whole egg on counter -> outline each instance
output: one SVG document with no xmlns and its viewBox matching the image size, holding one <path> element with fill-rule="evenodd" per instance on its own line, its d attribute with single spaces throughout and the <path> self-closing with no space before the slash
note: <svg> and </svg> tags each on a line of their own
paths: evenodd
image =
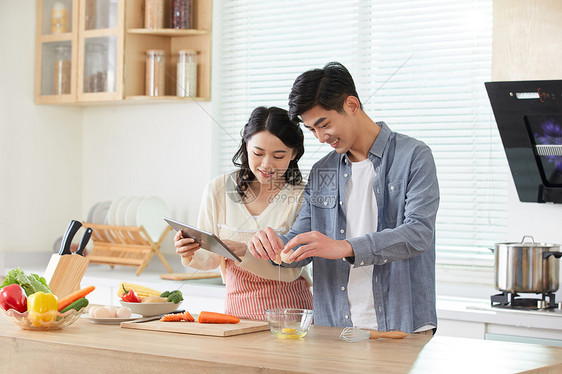
<svg viewBox="0 0 562 374">
<path fill-rule="evenodd" d="M 90 317 L 95 318 L 130 318 L 132 313 L 130 309 L 127 307 L 102 306 L 101 306 L 92 306 L 89 311 Z"/>
</svg>

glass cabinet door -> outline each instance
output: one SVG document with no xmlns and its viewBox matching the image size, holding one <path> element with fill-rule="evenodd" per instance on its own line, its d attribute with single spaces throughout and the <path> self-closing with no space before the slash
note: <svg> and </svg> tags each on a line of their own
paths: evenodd
<svg viewBox="0 0 562 374">
<path fill-rule="evenodd" d="M 120 81 L 122 66 L 122 32 L 123 28 L 119 21 L 124 17 L 119 17 L 119 12 L 122 12 L 122 0 L 81 0 L 79 50 L 79 70 L 78 97 L 79 101 L 86 101 L 105 100 L 119 97 L 122 85 Z"/>
<path fill-rule="evenodd" d="M 76 34 L 77 24 L 77 0 L 38 0 L 37 23 L 36 76 L 36 102 L 43 103 L 70 102 L 75 100 L 75 76 L 77 49 L 77 38 Z"/>
<path fill-rule="evenodd" d="M 41 53 L 42 57 L 41 72 L 41 84 L 40 95 L 67 95 L 71 94 L 71 89 L 73 80 L 71 66 L 72 68 L 72 46 L 71 42 L 53 42 L 43 43 Z"/>
<path fill-rule="evenodd" d="M 116 28 L 118 19 L 118 0 L 85 0 L 85 18 L 84 29 L 87 30 L 101 29 Z"/>
<path fill-rule="evenodd" d="M 116 56 L 117 36 L 107 36 L 109 37 L 86 38 L 84 42 L 84 69 L 83 92 L 86 93 L 115 92 L 116 88 L 115 82 L 116 66 Z"/>
<path fill-rule="evenodd" d="M 73 33 L 73 9 L 74 5 L 72 0 L 43 0 L 41 15 L 43 21 L 41 28 L 43 35 Z"/>
</svg>

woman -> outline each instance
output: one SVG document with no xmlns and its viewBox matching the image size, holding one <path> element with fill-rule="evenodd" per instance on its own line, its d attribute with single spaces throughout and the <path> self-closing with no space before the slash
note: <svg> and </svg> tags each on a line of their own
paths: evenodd
<svg viewBox="0 0 562 374">
<path fill-rule="evenodd" d="M 311 278 L 309 268 L 284 268 L 275 266 L 265 260 L 256 259 L 247 249 L 245 242 L 259 230 L 270 226 L 280 233 L 287 233 L 300 209 L 303 189 L 301 172 L 298 167 L 298 161 L 304 152 L 303 134 L 298 124 L 290 120 L 287 111 L 276 107 L 257 107 L 242 131 L 242 142 L 232 161 L 238 167 L 237 171 L 221 175 L 209 183 L 204 194 L 199 214 L 198 228 L 215 233 L 243 260 L 239 263 L 205 250 L 199 250 L 199 245 L 190 238 L 183 238 L 179 231 L 174 238 L 176 250 L 185 266 L 205 270 L 221 267 L 221 273 L 226 286 L 225 312 L 246 319 L 265 319 L 265 310 L 275 308 L 312 308 Z"/>
</svg>

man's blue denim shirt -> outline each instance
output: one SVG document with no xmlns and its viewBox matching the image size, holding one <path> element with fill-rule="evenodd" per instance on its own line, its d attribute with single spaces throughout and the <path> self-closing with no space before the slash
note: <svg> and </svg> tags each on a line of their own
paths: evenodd
<svg viewBox="0 0 562 374">
<path fill-rule="evenodd" d="M 314 324 L 338 327 L 352 326 L 347 290 L 349 268 L 374 265 L 372 285 L 376 308 L 378 328 L 382 331 L 396 329 L 410 333 L 427 324 L 437 325 L 435 287 L 435 223 L 439 202 L 439 190 L 434 160 L 430 148 L 416 139 L 391 131 L 384 122 L 376 122 L 382 128 L 368 154 L 376 172 L 373 187 L 378 206 L 378 231 L 347 240 L 353 247 L 355 257 L 335 260 L 316 257 L 284 266 L 301 266 L 313 260 Z M 313 165 L 305 190 L 303 205 L 290 231 L 282 238 L 285 243 L 300 233 L 318 231 L 334 239 L 340 240 L 345 239 L 346 220 L 344 206 L 345 187 L 351 173 L 350 161 L 345 154 L 339 154 L 333 151 Z"/>
</svg>

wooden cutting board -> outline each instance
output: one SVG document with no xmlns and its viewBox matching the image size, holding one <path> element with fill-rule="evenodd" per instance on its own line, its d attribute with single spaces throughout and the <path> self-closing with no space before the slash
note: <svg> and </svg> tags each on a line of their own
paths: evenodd
<svg viewBox="0 0 562 374">
<path fill-rule="evenodd" d="M 123 322 L 120 324 L 122 328 L 127 328 L 144 330 L 159 331 L 177 333 L 214 336 L 230 336 L 268 330 L 269 328 L 267 321 L 243 320 L 236 324 L 215 324 L 192 322 L 164 322 L 157 320 L 156 321 L 142 322 L 143 323 Z M 197 320 L 197 315 L 192 316 Z"/>
<path fill-rule="evenodd" d="M 160 277 L 161 279 L 174 280 L 178 281 L 181 280 L 199 279 L 216 278 L 221 276 L 219 272 L 191 272 L 187 273 L 179 273 L 161 274 Z"/>
</svg>

